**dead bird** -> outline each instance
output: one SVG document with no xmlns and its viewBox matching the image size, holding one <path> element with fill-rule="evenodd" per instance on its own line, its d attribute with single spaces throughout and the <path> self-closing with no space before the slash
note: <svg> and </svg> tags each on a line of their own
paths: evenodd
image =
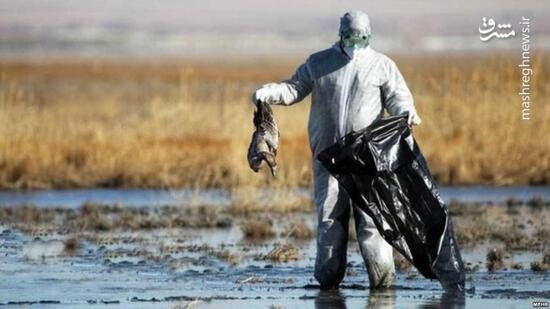
<svg viewBox="0 0 550 309">
<path fill-rule="evenodd" d="M 253 171 L 258 172 L 263 160 L 267 163 L 273 176 L 276 176 L 277 170 L 276 155 L 278 147 L 280 134 L 274 119 L 272 109 L 267 103 L 261 102 L 257 102 L 253 120 L 255 128 L 250 145 L 248 149 L 248 162 Z"/>
</svg>

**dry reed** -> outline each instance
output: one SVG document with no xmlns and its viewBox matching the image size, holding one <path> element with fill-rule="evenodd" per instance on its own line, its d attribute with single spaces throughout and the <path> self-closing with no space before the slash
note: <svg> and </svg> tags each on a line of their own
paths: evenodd
<svg viewBox="0 0 550 309">
<path fill-rule="evenodd" d="M 276 180 L 263 171 L 259 176 L 249 169 L 246 159 L 246 152 L 252 130 L 250 95 L 254 88 L 265 82 L 284 79 L 292 74 L 297 62 L 291 60 L 212 63 L 183 61 L 147 63 L 96 61 L 4 61 L 0 62 L 0 189 L 103 187 L 222 187 L 226 188 L 271 186 L 281 188 L 311 185 L 311 158 L 306 131 L 309 100 L 291 107 L 275 107 L 276 117 L 282 132 L 279 156 L 280 172 Z M 548 184 L 550 180 L 550 139 L 545 137 L 550 130 L 550 105 L 545 102 L 550 90 L 547 73 L 550 69 L 550 61 L 541 54 L 534 54 L 533 61 L 535 73 L 532 80 L 533 102 L 531 121 L 521 121 L 520 99 L 517 94 L 520 78 L 517 68 L 518 55 L 434 55 L 427 57 L 397 57 L 396 60 L 414 95 L 423 124 L 414 131 L 436 178 L 441 184 Z"/>
</svg>

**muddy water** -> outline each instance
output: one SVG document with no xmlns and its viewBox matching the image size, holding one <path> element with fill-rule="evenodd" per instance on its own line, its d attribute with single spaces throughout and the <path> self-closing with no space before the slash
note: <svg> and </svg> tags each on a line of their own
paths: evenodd
<svg viewBox="0 0 550 309">
<path fill-rule="evenodd" d="M 48 304 L 71 307 L 108 304 L 136 308 L 159 307 L 180 308 L 190 304 L 203 308 L 253 308 L 273 306 L 284 308 L 350 308 L 383 307 L 388 308 L 417 307 L 426 308 L 452 305 L 474 307 L 531 307 L 534 300 L 550 300 L 550 276 L 546 273 L 537 273 L 530 270 L 503 270 L 488 274 L 484 265 L 486 250 L 483 246 L 464 251 L 464 260 L 480 265 L 480 270 L 468 274 L 468 292 L 463 299 L 445 295 L 436 282 L 424 279 L 414 271 L 399 272 L 395 289 L 370 292 L 365 271 L 355 243 L 350 241 L 348 272 L 340 291 L 320 292 L 312 278 L 315 252 L 314 240 L 292 240 L 285 238 L 283 230 L 277 230 L 278 238 L 257 242 L 244 240 L 242 233 L 236 224 L 228 228 L 198 229 L 163 229 L 144 231 L 110 231 L 85 234 L 79 241 L 80 246 L 72 253 L 65 252 L 67 239 L 72 237 L 61 232 L 48 232 L 32 235 L 22 233 L 5 225 L 0 227 L 0 305 L 16 304 L 40 308 Z M 279 243 L 294 243 L 299 249 L 299 260 L 283 263 L 275 263 L 262 258 Z M 530 261 L 541 259 L 540 253 L 519 252 L 510 254 L 506 261 L 521 262 L 528 267 Z M 223 251 L 236 259 L 228 259 L 218 253 Z M 312 215 L 300 214 L 307 219 Z"/>
<path fill-rule="evenodd" d="M 550 301 L 550 274 L 546 272 L 535 272 L 529 269 L 530 262 L 541 261 L 544 249 L 535 251 L 507 251 L 504 261 L 506 269 L 488 273 L 485 260 L 488 249 L 503 245 L 494 240 L 475 241 L 476 246 L 463 249 L 463 258 L 473 270 L 467 274 L 467 294 L 459 298 L 443 293 L 437 282 L 424 279 L 414 269 L 398 272 L 395 288 L 382 291 L 369 291 L 367 276 L 355 242 L 351 239 L 348 254 L 348 271 L 340 290 L 321 292 L 312 277 L 315 253 L 315 239 L 296 240 L 288 237 L 287 224 L 290 215 L 293 220 L 303 220 L 310 228 L 314 228 L 314 214 L 292 214 L 271 217 L 274 223 L 276 236 L 262 241 L 246 240 L 240 228 L 245 217 L 233 218 L 231 225 L 221 228 L 120 229 L 115 226 L 105 230 L 66 230 L 63 223 L 52 218 L 45 226 L 19 225 L 9 221 L 0 224 L 0 305 L 8 305 L 29 307 L 62 306 L 70 308 L 108 305 L 112 306 L 138 308 L 182 308 L 186 306 L 204 308 L 256 308 L 260 307 L 289 308 L 397 308 L 498 307 L 532 307 L 532 301 Z M 203 203 L 223 207 L 231 197 L 224 191 L 179 192 L 132 190 L 85 190 L 81 191 L 58 191 L 31 193 L 0 193 L 0 205 L 15 205 L 31 202 L 44 210 L 50 205 L 69 208 L 79 207 L 82 202 L 92 200 L 107 203 L 119 203 L 128 207 L 146 205 L 155 210 L 161 205 L 186 203 L 187 199 L 201 199 Z M 442 191 L 446 199 L 478 201 L 496 197 L 501 201 L 511 197 L 517 200 L 526 200 L 538 196 L 548 199 L 548 188 L 525 187 L 499 192 L 486 192 L 481 189 L 447 188 Z M 536 230 L 535 225 L 543 226 L 549 211 L 547 203 L 537 208 L 508 209 L 515 217 L 524 219 L 525 231 Z M 298 249 L 297 259 L 284 262 L 275 262 L 266 258 L 269 252 L 281 244 L 292 244 Z M 521 263 L 525 269 L 511 269 L 513 263 Z M 492 222 L 496 223 L 501 218 L 496 215 Z M 305 191 L 296 194 L 309 194 Z"/>
</svg>

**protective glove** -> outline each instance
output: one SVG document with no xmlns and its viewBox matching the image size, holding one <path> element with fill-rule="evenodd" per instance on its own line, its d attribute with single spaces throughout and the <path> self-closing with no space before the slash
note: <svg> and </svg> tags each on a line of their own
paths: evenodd
<svg viewBox="0 0 550 309">
<path fill-rule="evenodd" d="M 410 112 L 409 110 L 408 120 L 408 124 L 412 126 L 420 125 L 422 121 L 421 119 L 415 110 L 411 110 Z"/>
<path fill-rule="evenodd" d="M 277 84 L 271 83 L 273 84 L 268 84 L 264 85 L 256 90 L 253 95 L 252 98 L 253 104 L 256 104 L 258 102 L 264 102 L 270 104 L 277 103 L 277 97 L 279 96 L 279 92 L 277 88 Z"/>
</svg>

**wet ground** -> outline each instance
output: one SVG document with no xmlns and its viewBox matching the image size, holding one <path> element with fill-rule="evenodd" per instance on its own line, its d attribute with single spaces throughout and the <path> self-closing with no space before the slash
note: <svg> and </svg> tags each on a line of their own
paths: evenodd
<svg viewBox="0 0 550 309">
<path fill-rule="evenodd" d="M 489 223 L 506 222 L 512 218 L 524 219 L 513 224 L 533 238 L 526 249 L 524 243 L 498 235 L 496 229 L 484 234 L 473 234 L 479 241 L 464 238 L 463 256 L 469 267 L 466 296 L 457 298 L 442 292 L 438 283 L 422 278 L 415 270 L 402 267 L 398 274 L 395 288 L 376 292 L 369 291 L 367 277 L 354 240 L 350 239 L 347 275 L 339 291 L 321 292 L 312 277 L 315 252 L 314 237 L 293 237 L 288 223 L 289 218 L 313 228 L 314 214 L 298 213 L 278 215 L 240 215 L 227 220 L 225 212 L 208 213 L 168 209 L 160 211 L 156 207 L 142 208 L 130 213 L 111 207 L 90 207 L 72 211 L 39 207 L 16 214 L 4 211 L 0 228 L 0 305 L 42 308 L 48 306 L 82 307 L 111 305 L 121 307 L 144 308 L 152 307 L 183 308 L 195 307 L 204 308 L 363 308 L 367 307 L 406 308 L 490 307 L 531 308 L 533 301 L 550 301 L 550 274 L 546 271 L 533 271 L 530 266 L 533 261 L 542 261 L 548 240 L 548 230 L 543 226 L 550 211 L 546 203 L 540 205 L 495 205 L 485 206 L 481 215 L 491 217 Z M 245 237 L 243 225 L 250 221 L 271 222 L 271 236 L 251 238 Z M 486 256 L 491 248 L 502 248 L 504 252 L 502 268 L 492 272 L 487 271 Z M 470 210 L 454 210 L 457 224 L 463 234 L 470 230 L 465 223 L 479 215 Z M 211 223 L 191 225 L 185 221 L 164 221 L 170 228 L 159 227 L 154 218 L 187 216 Z M 105 214 L 105 224 L 97 225 L 96 209 Z M 137 223 L 126 218 L 130 214 L 148 224 Z M 88 216 L 85 221 L 78 216 Z"/>
</svg>

